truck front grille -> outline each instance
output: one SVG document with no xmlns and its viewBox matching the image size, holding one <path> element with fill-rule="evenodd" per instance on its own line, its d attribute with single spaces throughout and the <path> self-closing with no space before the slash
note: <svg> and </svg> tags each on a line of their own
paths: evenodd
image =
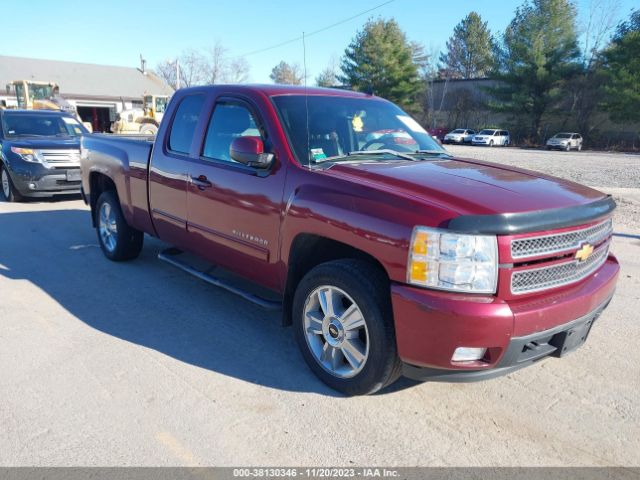
<svg viewBox="0 0 640 480">
<path fill-rule="evenodd" d="M 517 259 L 557 253 L 579 248 L 581 244 L 586 242 L 595 245 L 599 244 L 612 234 L 612 222 L 610 218 L 605 221 L 586 228 L 561 233 L 517 239 L 511 240 L 511 254 L 512 258 Z"/>
<path fill-rule="evenodd" d="M 511 278 L 511 292 L 514 294 L 522 294 L 540 291 L 567 285 L 580 281 L 590 275 L 603 265 L 607 258 L 609 249 L 609 242 L 606 242 L 595 250 L 587 259 L 581 262 L 573 259 L 569 261 L 536 268 L 530 268 L 513 271 Z"/>
<path fill-rule="evenodd" d="M 40 153 L 44 161 L 47 163 L 57 166 L 61 164 L 70 165 L 78 165 L 80 161 L 80 149 L 60 149 L 56 150 L 50 149 L 52 150 L 40 150 Z"/>
</svg>

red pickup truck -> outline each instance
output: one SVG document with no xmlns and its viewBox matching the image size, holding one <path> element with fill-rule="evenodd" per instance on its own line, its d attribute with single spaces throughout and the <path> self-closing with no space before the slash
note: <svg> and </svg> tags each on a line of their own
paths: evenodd
<svg viewBox="0 0 640 480">
<path fill-rule="evenodd" d="M 474 160 L 454 158 L 405 112 L 387 100 L 350 91 L 268 85 L 196 87 L 175 92 L 154 142 L 103 135 L 85 135 L 81 151 L 82 187 L 104 255 L 116 261 L 133 259 L 141 252 L 144 232 L 175 246 L 159 257 L 265 307 L 282 308 L 284 324 L 291 324 L 303 356 L 313 371 L 330 386 L 349 395 L 373 393 L 404 375 L 417 380 L 472 381 L 508 373 L 549 356 L 561 357 L 583 344 L 592 326 L 613 295 L 620 266 L 610 251 L 614 200 L 596 190 L 531 171 Z M 261 295 L 196 267 L 185 255 L 212 263 L 258 287 Z"/>
</svg>

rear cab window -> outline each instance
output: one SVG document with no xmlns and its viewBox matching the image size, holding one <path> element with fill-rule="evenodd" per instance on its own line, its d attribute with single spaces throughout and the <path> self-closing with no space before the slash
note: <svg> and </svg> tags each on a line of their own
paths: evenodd
<svg viewBox="0 0 640 480">
<path fill-rule="evenodd" d="M 185 154 L 189 154 L 194 137 L 195 130 L 206 98 L 204 94 L 193 94 L 183 98 L 177 108 L 171 127 L 167 148 L 174 153 Z"/>
</svg>

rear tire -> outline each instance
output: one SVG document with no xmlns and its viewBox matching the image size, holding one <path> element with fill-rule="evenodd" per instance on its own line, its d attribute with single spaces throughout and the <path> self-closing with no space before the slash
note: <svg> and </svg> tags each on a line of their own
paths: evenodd
<svg viewBox="0 0 640 480">
<path fill-rule="evenodd" d="M 13 183 L 9 174 L 8 170 L 3 163 L 0 163 L 0 180 L 2 196 L 6 202 L 18 202 L 23 200 L 23 196 L 18 192 Z"/>
<path fill-rule="evenodd" d="M 380 269 L 366 262 L 352 259 L 345 259 L 328 262 L 315 267 L 305 275 L 295 291 L 292 310 L 294 334 L 302 355 L 313 372 L 328 386 L 346 395 L 364 395 L 373 393 L 396 381 L 401 373 L 402 363 L 398 357 L 390 298 L 388 279 Z"/>
<path fill-rule="evenodd" d="M 156 125 L 152 124 L 143 124 L 140 130 L 140 134 L 145 135 L 151 135 L 155 136 L 157 134 L 158 128 Z"/>
<path fill-rule="evenodd" d="M 105 256 L 112 261 L 124 261 L 136 258 L 139 254 L 143 245 L 143 233 L 131 227 L 127 224 L 122 212 L 117 196 L 114 191 L 105 191 L 100 196 L 97 202 L 95 210 L 95 220 L 98 239 L 101 248 Z"/>
</svg>

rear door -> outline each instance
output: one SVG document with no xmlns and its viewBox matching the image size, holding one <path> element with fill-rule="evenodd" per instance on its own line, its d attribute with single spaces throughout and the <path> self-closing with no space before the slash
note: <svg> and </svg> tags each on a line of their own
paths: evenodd
<svg viewBox="0 0 640 480">
<path fill-rule="evenodd" d="M 187 222 L 187 188 L 189 180 L 189 169 L 191 160 L 197 153 L 197 147 L 194 141 L 196 128 L 201 120 L 201 113 L 207 97 L 204 93 L 184 95 L 174 112 L 168 132 L 160 131 L 158 137 L 165 140 L 157 142 L 152 155 L 149 177 L 149 199 L 151 215 L 158 236 L 163 240 L 178 246 L 186 246 L 187 234 L 186 226 Z"/>
<path fill-rule="evenodd" d="M 193 251 L 211 262 L 230 269 L 251 280 L 269 288 L 276 289 L 280 286 L 277 270 L 280 216 L 284 182 L 284 170 L 276 158 L 270 169 L 259 169 L 241 164 L 231 159 L 229 149 L 233 139 L 242 136 L 253 136 L 261 138 L 265 145 L 265 153 L 270 151 L 269 135 L 254 105 L 243 99 L 232 97 L 223 97 L 215 100 L 198 158 L 191 160 L 189 172 L 191 181 L 188 187 L 188 212 L 187 227 L 190 245 Z"/>
</svg>

